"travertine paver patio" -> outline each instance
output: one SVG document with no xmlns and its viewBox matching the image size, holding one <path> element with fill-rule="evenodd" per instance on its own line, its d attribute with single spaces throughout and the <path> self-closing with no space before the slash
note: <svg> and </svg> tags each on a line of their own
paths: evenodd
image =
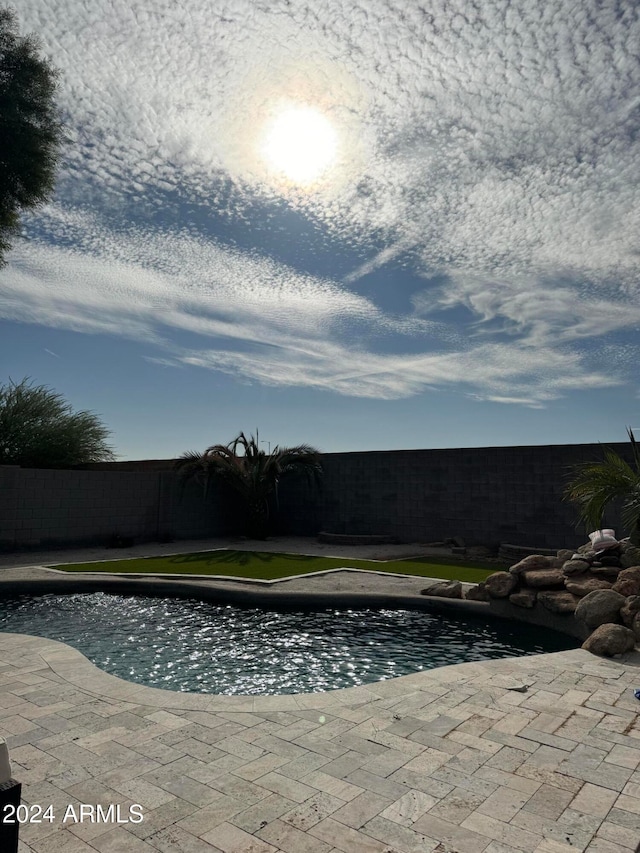
<svg viewBox="0 0 640 853">
<path fill-rule="evenodd" d="M 481 853 L 589 851 L 593 853 L 630 853 L 640 845 L 640 704 L 631 690 L 640 683 L 640 655 L 636 652 L 622 661 L 599 660 L 583 650 L 447 667 L 362 687 L 320 694 L 271 697 L 222 697 L 176 693 L 137 686 L 101 672 L 70 646 L 39 638 L 0 632 L 0 733 L 8 738 L 15 777 L 23 782 L 23 803 L 53 806 L 54 822 L 22 826 L 20 850 L 41 853 L 271 853 Z M 68 804 L 121 804 L 120 819 L 127 820 L 130 804 L 141 804 L 144 817 L 141 823 L 61 822 Z"/>
<path fill-rule="evenodd" d="M 54 822 L 22 826 L 20 853 L 278 853 L 506 853 L 510 851 L 628 853 L 640 846 L 640 703 L 632 694 L 640 685 L 640 652 L 615 661 L 599 659 L 582 650 L 447 667 L 357 688 L 320 694 L 272 697 L 222 697 L 177 693 L 141 687 L 101 672 L 71 647 L 41 638 L 0 633 L 0 734 L 8 739 L 15 777 L 23 782 L 23 803 L 53 806 Z M 28 565 L 176 551 L 176 546 L 144 546 L 117 555 L 100 549 L 44 555 L 0 556 L 0 584 L 27 579 L 37 588 L 53 574 Z M 142 823 L 62 822 L 67 806 L 80 804 L 121 805 L 120 818 L 126 820 L 132 803 L 143 806 Z M 306 540 L 274 539 L 260 549 L 356 556 L 356 550 L 328 548 Z M 331 588 L 360 593 L 363 588 L 385 589 L 384 576 L 332 575 Z M 385 558 L 410 555 L 413 546 L 387 546 L 358 550 L 357 556 Z M 421 580 L 395 577 L 386 584 L 386 591 L 416 596 Z M 239 541 L 180 543 L 179 551 L 252 546 Z M 324 589 L 328 580 L 308 578 L 282 583 L 292 590 Z"/>
</svg>

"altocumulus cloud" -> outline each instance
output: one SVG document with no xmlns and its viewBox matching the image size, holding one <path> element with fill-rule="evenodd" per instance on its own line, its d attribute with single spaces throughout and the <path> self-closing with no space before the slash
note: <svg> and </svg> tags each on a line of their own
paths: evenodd
<svg viewBox="0 0 640 853">
<path fill-rule="evenodd" d="M 638 327 L 640 131 L 640 7 L 634 2 L 531 3 L 526 0 L 434 2 L 426 6 L 378 0 L 345 5 L 331 0 L 175 4 L 166 0 L 96 3 L 73 0 L 20 0 L 22 27 L 40 33 L 46 51 L 62 71 L 61 102 L 70 136 L 55 203 L 29 222 L 30 241 L 16 249 L 3 278 L 0 311 L 11 319 L 136 337 L 167 349 L 167 363 L 198 365 L 262 382 L 330 389 L 338 393 L 392 399 L 448 385 L 483 400 L 540 407 L 572 388 L 628 382 L 638 349 L 621 338 Z M 249 214 L 258 198 L 264 206 L 282 200 L 344 245 L 367 248 L 370 256 L 340 282 L 225 243 L 216 233 L 215 218 L 233 221 Z M 331 119 L 341 138 L 338 160 L 316 187 L 303 191 L 273 180 L 259 155 L 258 131 L 285 101 L 314 103 Z M 409 305 L 392 315 L 366 296 L 367 277 L 400 255 L 414 273 Z M 179 228 L 180 216 L 203 207 L 216 212 L 186 233 Z M 178 344 L 176 330 L 210 338 L 207 346 Z M 158 226 L 158 215 L 174 205 L 176 222 Z"/>
</svg>

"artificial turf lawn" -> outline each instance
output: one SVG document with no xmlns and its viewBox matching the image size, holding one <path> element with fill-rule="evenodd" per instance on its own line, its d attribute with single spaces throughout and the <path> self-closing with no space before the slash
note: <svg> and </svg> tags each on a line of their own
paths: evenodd
<svg viewBox="0 0 640 853">
<path fill-rule="evenodd" d="M 467 562 L 455 565 L 439 563 L 437 556 L 384 562 L 347 558 L 333 558 L 303 555 L 221 549 L 195 553 L 89 563 L 80 563 L 51 566 L 56 569 L 71 572 L 103 572 L 217 575 L 268 580 L 338 568 L 354 568 L 382 572 L 438 578 L 475 583 L 482 581 L 490 574 L 499 570 L 501 566 Z"/>
</svg>

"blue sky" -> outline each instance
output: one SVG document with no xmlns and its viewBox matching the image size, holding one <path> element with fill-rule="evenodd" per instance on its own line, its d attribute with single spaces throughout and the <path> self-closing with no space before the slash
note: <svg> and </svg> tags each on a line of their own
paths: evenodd
<svg viewBox="0 0 640 853">
<path fill-rule="evenodd" d="M 22 33 L 37 32 L 44 52 L 60 70 L 59 102 L 67 134 L 55 195 L 47 206 L 28 216 L 0 277 L 0 383 L 27 376 L 60 392 L 75 408 L 99 412 L 121 459 L 173 457 L 259 429 L 264 445 L 309 443 L 328 451 L 626 441 L 626 425 L 639 430 L 640 280 L 640 6 L 633 2 L 499 0 L 413 3 L 404 0 L 225 2 L 150 0 L 16 0 Z"/>
</svg>

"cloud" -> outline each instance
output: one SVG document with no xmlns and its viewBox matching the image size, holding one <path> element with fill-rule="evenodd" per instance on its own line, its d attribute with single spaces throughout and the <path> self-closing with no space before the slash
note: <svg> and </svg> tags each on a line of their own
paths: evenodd
<svg viewBox="0 0 640 853">
<path fill-rule="evenodd" d="M 243 380 L 284 387 L 298 386 L 358 397 L 396 399 L 438 388 L 458 389 L 477 399 L 500 399 L 535 406 L 556 398 L 568 387 L 607 386 L 618 380 L 595 370 L 585 371 L 582 356 L 552 347 L 531 347 L 526 339 L 509 344 L 477 343 L 453 331 L 449 324 L 385 314 L 368 300 L 329 281 L 302 275 L 269 259 L 243 254 L 234 249 L 184 235 L 131 231 L 127 237 L 99 228 L 94 236 L 95 220 L 87 235 L 75 238 L 86 247 L 82 250 L 25 243 L 13 254 L 10 284 L 0 295 L 0 316 L 20 322 L 38 323 L 85 333 L 96 332 L 128 337 L 163 352 L 145 357 L 164 366 L 194 366 L 221 371 Z M 390 333 L 394 339 L 393 352 L 387 352 L 381 344 Z M 64 229 L 80 227 L 62 217 Z M 527 394 L 513 394 L 526 386 Z"/>
<path fill-rule="evenodd" d="M 615 331 L 634 330 L 640 326 L 640 305 L 628 301 L 621 295 L 617 282 L 609 282 L 609 299 L 601 298 L 605 287 L 586 289 L 583 282 L 559 277 L 555 282 L 546 278 L 522 277 L 510 277 L 500 278 L 460 273 L 451 275 L 446 285 L 415 293 L 411 299 L 418 315 L 427 316 L 435 311 L 450 309 L 461 304 L 480 319 L 475 322 L 476 334 L 491 334 L 495 329 L 484 328 L 489 321 L 502 320 L 500 331 L 512 335 L 521 334 L 521 345 L 540 347 L 558 345 L 583 338 L 595 338 Z"/>
<path fill-rule="evenodd" d="M 23 29 L 36 31 L 61 73 L 60 101 L 69 135 L 55 203 L 27 223 L 32 243 L 17 248 L 3 277 L 2 316 L 20 321 L 134 337 L 167 350 L 170 363 L 197 364 L 260 382 L 331 389 L 339 393 L 392 399 L 447 385 L 492 401 L 518 405 L 545 405 L 568 390 L 629 381 L 634 370 L 618 339 L 639 327 L 640 139 L 640 12 L 636 4 L 499 1 L 483 4 L 435 0 L 426 7 L 383 0 L 291 0 L 176 3 L 114 0 L 99 12 L 86 0 L 22 0 L 20 12 Z M 337 245 L 356 246 L 364 260 L 343 277 L 311 273 L 219 239 L 220 222 L 250 222 L 257 205 L 284 204 L 328 232 Z M 282 105 L 296 100 L 317 106 L 334 122 L 339 138 L 339 160 L 313 189 L 301 191 L 273 174 L 259 154 L 262 129 Z M 400 258 L 414 273 L 408 308 L 381 309 L 381 299 L 367 296 L 368 275 Z M 177 343 L 180 333 L 202 336 L 201 347 Z M 597 343 L 605 334 L 612 349 L 606 354 Z"/>
<path fill-rule="evenodd" d="M 412 317 L 399 317 L 382 312 L 370 301 L 328 280 L 300 273 L 272 260 L 184 234 L 150 232 L 132 229 L 126 234 L 113 234 L 94 217 L 68 217 L 62 211 L 50 210 L 50 229 L 76 245 L 72 248 L 33 242 L 22 243 L 12 254 L 11 271 L 0 293 L 0 317 L 20 322 L 37 323 L 86 333 L 95 332 L 124 336 L 180 354 L 172 360 L 162 356 L 161 363 L 214 363 L 214 357 L 205 344 L 203 356 L 176 342 L 184 335 L 215 342 L 220 349 L 219 369 L 226 369 L 233 358 L 242 363 L 240 347 L 269 348 L 282 354 L 284 370 L 279 380 L 284 384 L 317 384 L 319 366 L 327 375 L 322 381 L 328 385 L 342 371 L 345 357 L 363 347 L 366 338 L 374 343 L 390 335 L 430 340 L 432 346 L 459 346 L 464 340 L 446 324 Z M 263 375 L 257 357 L 249 374 L 255 378 Z"/>
</svg>

